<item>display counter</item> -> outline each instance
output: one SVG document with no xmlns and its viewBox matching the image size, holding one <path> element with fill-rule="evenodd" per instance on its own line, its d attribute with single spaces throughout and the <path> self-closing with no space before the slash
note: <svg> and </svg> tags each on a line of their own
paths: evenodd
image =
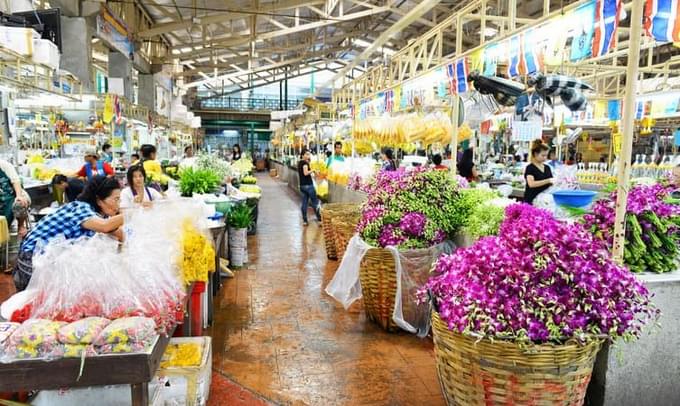
<svg viewBox="0 0 680 406">
<path fill-rule="evenodd" d="M 629 405 L 644 406 L 675 405 L 680 404 L 680 392 L 677 381 L 680 375 L 680 307 L 678 300 L 680 296 L 680 270 L 665 274 L 643 274 L 638 277 L 646 283 L 652 297 L 652 301 L 662 313 L 659 323 L 661 327 L 648 326 L 648 330 L 636 341 L 629 343 L 618 343 L 614 346 L 605 345 L 598 355 L 588 391 L 586 404 L 592 406 L 610 406 Z"/>
<path fill-rule="evenodd" d="M 21 360 L 7 364 L 0 363 L 0 391 L 38 390 L 59 389 L 69 387 L 79 387 L 127 384 L 131 385 L 131 405 L 136 406 L 149 405 L 148 384 L 156 373 L 159 367 L 161 359 L 169 342 L 169 337 L 159 336 L 152 348 L 146 353 L 112 354 L 83 358 L 64 358 L 51 361 L 46 361 L 41 359 L 29 360 Z"/>
</svg>

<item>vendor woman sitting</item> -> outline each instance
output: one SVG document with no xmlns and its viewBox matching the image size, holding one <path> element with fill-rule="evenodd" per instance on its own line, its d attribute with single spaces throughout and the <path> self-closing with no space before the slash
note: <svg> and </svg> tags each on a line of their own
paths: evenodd
<svg viewBox="0 0 680 406">
<path fill-rule="evenodd" d="M 127 175 L 128 187 L 124 188 L 121 194 L 121 208 L 131 208 L 137 206 L 150 207 L 153 202 L 162 199 L 163 195 L 155 189 L 146 185 L 147 178 L 144 167 L 140 164 L 131 166 L 128 170 Z"/>
<path fill-rule="evenodd" d="M 97 233 L 106 233 L 122 242 L 124 236 L 122 228 L 124 217 L 119 213 L 120 197 L 120 185 L 116 179 L 102 176 L 97 176 L 90 181 L 76 201 L 67 204 L 44 218 L 30 231 L 22 242 L 13 272 L 14 281 L 18 291 L 25 290 L 31 278 L 33 270 L 32 259 L 35 251 L 40 245 L 49 243 L 60 236 L 70 239 L 77 239 L 81 237 L 90 237 Z"/>
</svg>

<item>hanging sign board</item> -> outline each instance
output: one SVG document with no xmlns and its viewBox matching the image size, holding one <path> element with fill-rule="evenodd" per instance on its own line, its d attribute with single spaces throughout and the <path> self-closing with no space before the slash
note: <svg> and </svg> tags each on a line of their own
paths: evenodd
<svg viewBox="0 0 680 406">
<path fill-rule="evenodd" d="M 530 142 L 534 140 L 542 138 L 542 121 L 514 121 L 512 124 L 512 141 L 521 141 Z"/>
<path fill-rule="evenodd" d="M 130 59 L 134 52 L 134 45 L 131 38 L 130 32 L 124 22 L 115 16 L 107 6 L 102 5 L 99 13 L 96 18 L 96 33 L 98 37 L 107 43 L 113 48 Z"/>
</svg>

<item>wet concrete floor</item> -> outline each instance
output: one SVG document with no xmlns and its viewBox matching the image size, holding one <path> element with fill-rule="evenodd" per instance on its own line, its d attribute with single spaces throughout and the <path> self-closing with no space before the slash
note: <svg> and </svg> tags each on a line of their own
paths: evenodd
<svg viewBox="0 0 680 406">
<path fill-rule="evenodd" d="M 248 240 L 250 264 L 232 279 L 226 279 L 216 301 L 216 321 L 207 333 L 213 336 L 214 370 L 246 388 L 277 404 L 314 405 L 444 405 L 436 376 L 432 339 L 420 339 L 405 333 L 397 334 L 384 332 L 365 317 L 359 302 L 348 311 L 323 292 L 339 264 L 326 259 L 321 225 L 313 220 L 307 228 L 302 225 L 298 196 L 283 183 L 262 175 L 257 178 L 263 192 L 259 208 L 258 232 Z"/>
</svg>

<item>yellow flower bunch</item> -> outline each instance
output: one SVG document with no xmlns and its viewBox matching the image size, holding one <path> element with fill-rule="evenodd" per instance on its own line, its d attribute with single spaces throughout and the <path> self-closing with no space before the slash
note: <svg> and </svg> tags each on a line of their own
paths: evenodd
<svg viewBox="0 0 680 406">
<path fill-rule="evenodd" d="M 240 191 L 247 193 L 257 194 L 261 194 L 261 189 L 259 186 L 250 184 L 241 184 L 239 188 Z"/>
<path fill-rule="evenodd" d="M 177 344 L 172 344 L 167 347 L 160 364 L 161 368 L 199 366 L 200 364 L 202 355 L 200 343 L 179 343 Z"/>
<path fill-rule="evenodd" d="M 370 118 L 354 123 L 353 136 L 357 141 L 362 140 L 382 146 L 396 146 L 418 142 L 426 146 L 436 143 L 448 144 L 452 127 L 450 121 L 446 115 L 439 113 L 424 116 L 417 114 L 411 114 L 394 118 L 390 117 Z"/>
<path fill-rule="evenodd" d="M 195 227 L 189 219 L 183 225 L 181 240 L 183 255 L 181 265 L 182 274 L 185 286 L 195 281 L 202 281 L 204 282 L 208 280 L 208 274 L 215 271 L 215 252 L 211 242 L 201 233 Z"/>
<path fill-rule="evenodd" d="M 328 180 L 335 183 L 339 185 L 345 186 L 347 185 L 349 180 L 349 176 L 347 173 L 337 172 L 331 172 L 328 176 Z"/>
<path fill-rule="evenodd" d="M 319 159 L 313 159 L 310 165 L 311 166 L 311 170 L 313 170 L 320 174 L 324 175 L 328 173 L 328 169 L 325 162 L 323 160 Z"/>
</svg>

